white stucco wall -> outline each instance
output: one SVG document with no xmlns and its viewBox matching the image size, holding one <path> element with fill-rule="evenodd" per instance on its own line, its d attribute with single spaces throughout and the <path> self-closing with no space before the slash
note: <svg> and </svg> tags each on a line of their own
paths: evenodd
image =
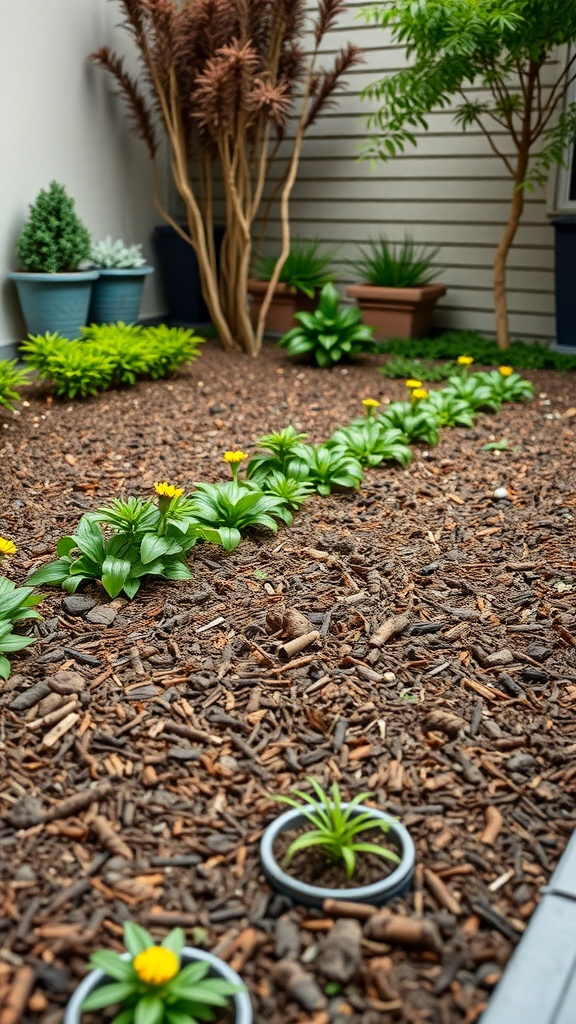
<svg viewBox="0 0 576 1024">
<path fill-rule="evenodd" d="M 76 209 L 97 240 L 109 233 L 131 243 L 142 242 L 148 261 L 152 263 L 151 232 L 160 219 L 153 206 L 149 160 L 144 144 L 130 134 L 121 103 L 112 93 L 110 76 L 86 60 L 87 55 L 104 44 L 125 53 L 131 44 L 126 32 L 116 27 L 121 20 L 119 5 L 103 0 L 0 0 L 0 358 L 25 335 L 14 285 L 6 280 L 7 271 L 14 268 L 14 245 L 38 191 L 54 179 L 64 184 L 76 203 Z M 147 280 L 141 315 L 150 316 L 163 311 L 157 274 Z"/>
</svg>

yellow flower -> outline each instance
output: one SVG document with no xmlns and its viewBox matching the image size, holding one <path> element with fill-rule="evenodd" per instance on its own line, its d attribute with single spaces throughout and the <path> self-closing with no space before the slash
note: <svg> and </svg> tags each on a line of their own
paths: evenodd
<svg viewBox="0 0 576 1024">
<path fill-rule="evenodd" d="M 245 460 L 248 456 L 242 451 L 240 450 L 226 451 L 223 457 L 224 461 L 230 464 L 237 464 Z"/>
<path fill-rule="evenodd" d="M 415 400 L 419 400 L 427 398 L 429 393 L 426 389 L 422 388 L 414 388 L 411 393 L 411 398 Z"/>
<path fill-rule="evenodd" d="M 15 554 L 17 550 L 16 546 L 13 542 L 2 537 L 0 537 L 0 560 L 5 557 L 11 555 Z"/>
<path fill-rule="evenodd" d="M 362 405 L 367 409 L 374 409 L 380 406 L 380 401 L 370 398 L 366 398 L 362 400 Z"/>
<path fill-rule="evenodd" d="M 414 379 L 406 380 L 406 387 L 411 390 L 418 389 L 422 388 L 422 382 Z"/>
<path fill-rule="evenodd" d="M 501 366 L 497 369 L 499 369 L 499 373 L 504 377 L 508 377 L 512 375 L 514 371 L 511 366 Z"/>
<path fill-rule="evenodd" d="M 178 488 L 165 482 L 156 482 L 154 485 L 154 489 L 159 497 L 172 499 L 175 498 L 179 498 L 183 493 L 183 489 Z"/>
<path fill-rule="evenodd" d="M 179 959 L 174 952 L 159 946 L 153 946 L 143 951 L 134 958 L 132 965 L 139 979 L 147 985 L 160 987 L 173 979 L 178 973 L 180 969 Z"/>
<path fill-rule="evenodd" d="M 474 358 L 469 356 L 462 355 L 457 358 L 457 363 L 462 366 L 469 366 L 474 362 Z"/>
</svg>

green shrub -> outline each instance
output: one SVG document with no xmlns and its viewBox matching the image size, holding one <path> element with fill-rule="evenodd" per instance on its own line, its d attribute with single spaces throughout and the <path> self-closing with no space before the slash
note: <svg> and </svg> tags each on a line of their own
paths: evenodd
<svg viewBox="0 0 576 1024">
<path fill-rule="evenodd" d="M 561 372 L 576 370 L 576 356 L 553 351 L 541 344 L 530 344 L 515 340 L 505 351 L 498 348 L 496 342 L 475 332 L 449 332 L 438 337 L 422 339 L 391 339 L 381 344 L 381 351 L 390 354 L 395 354 L 409 358 L 440 359 L 456 360 L 463 352 L 472 356 L 477 364 L 498 366 L 504 361 L 519 369 L 553 369 Z"/>
<path fill-rule="evenodd" d="M 395 287 L 399 288 L 422 287 L 432 282 L 437 274 L 432 264 L 438 253 L 438 249 L 431 250 L 425 247 L 418 247 L 409 235 L 400 243 L 391 243 L 382 235 L 378 239 L 369 241 L 367 249 L 360 248 L 361 258 L 349 262 L 363 283 L 379 287 Z"/>
<path fill-rule="evenodd" d="M 334 256 L 334 251 L 319 253 L 319 240 L 304 240 L 294 239 L 291 244 L 289 254 L 283 266 L 279 279 L 281 283 L 294 288 L 311 298 L 327 283 L 333 280 L 333 276 L 329 270 L 331 262 Z M 272 278 L 279 256 L 264 256 L 260 257 L 256 265 L 255 276 L 260 280 L 268 281 Z"/>
<path fill-rule="evenodd" d="M 27 271 L 46 273 L 56 273 L 76 270 L 81 262 L 88 259 L 90 254 L 91 238 L 89 231 L 75 212 L 74 201 L 67 194 L 65 187 L 53 180 L 47 191 L 41 189 L 34 204 L 30 205 L 30 216 L 17 241 L 16 250 L 20 265 Z"/>
<path fill-rule="evenodd" d="M 199 354 L 198 349 L 203 340 L 194 335 L 193 331 L 180 328 L 170 328 L 165 325 L 145 328 L 135 325 L 119 324 L 93 325 L 83 329 L 83 338 L 71 342 L 57 335 L 31 336 L 22 344 L 23 358 L 37 370 L 41 378 L 52 381 L 59 396 L 69 398 L 90 396 L 113 385 L 133 385 L 139 377 L 163 378 L 173 373 L 181 363 L 193 362 Z"/>
<path fill-rule="evenodd" d="M 427 360 L 413 359 L 406 356 L 396 356 L 377 369 L 379 373 L 388 378 L 397 379 L 405 379 L 416 378 L 424 382 L 441 382 L 446 380 L 457 371 L 457 363 L 452 361 L 434 365 Z"/>
<path fill-rule="evenodd" d="M 350 359 L 362 353 L 379 351 L 373 337 L 374 330 L 361 322 L 361 313 L 356 306 L 344 310 L 340 309 L 340 297 L 333 283 L 327 283 L 322 290 L 318 306 L 314 313 L 302 312 L 295 314 L 298 325 L 281 338 L 278 344 L 286 349 L 289 356 L 310 355 L 322 369 L 331 366 L 344 359 Z"/>
<path fill-rule="evenodd" d="M 42 596 L 32 595 L 32 587 L 16 588 L 14 584 L 5 577 L 0 576 L 0 679 L 5 680 L 9 678 L 11 670 L 10 662 L 5 655 L 21 650 L 35 642 L 35 637 L 27 637 L 14 633 L 12 628 L 14 623 L 29 619 L 41 619 L 40 614 L 35 610 L 35 606 L 43 600 Z"/>
<path fill-rule="evenodd" d="M 14 409 L 14 403 L 21 400 L 21 396 L 18 389 L 29 384 L 29 374 L 24 370 L 17 368 L 17 360 L 0 360 L 0 404 L 10 410 Z"/>
</svg>

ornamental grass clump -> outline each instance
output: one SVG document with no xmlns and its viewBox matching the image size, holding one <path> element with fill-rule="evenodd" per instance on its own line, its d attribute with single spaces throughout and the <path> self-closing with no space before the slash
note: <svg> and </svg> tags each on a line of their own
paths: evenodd
<svg viewBox="0 0 576 1024">
<path fill-rule="evenodd" d="M 402 242 L 392 243 L 382 235 L 378 239 L 370 240 L 367 248 L 360 247 L 360 258 L 349 262 L 362 283 L 378 287 L 407 288 L 421 288 L 431 283 L 437 277 L 433 264 L 439 250 L 419 247 L 409 235 Z"/>
<path fill-rule="evenodd" d="M 30 216 L 16 243 L 16 252 L 19 263 L 25 271 L 52 274 L 77 270 L 80 264 L 89 258 L 91 243 L 90 233 L 76 213 L 74 201 L 68 195 L 64 186 L 55 181 L 51 181 L 48 191 L 41 189 L 34 204 L 30 204 Z"/>
<path fill-rule="evenodd" d="M 21 400 L 20 388 L 30 383 L 28 372 L 17 367 L 17 360 L 0 360 L 0 405 L 11 411 L 14 409 L 14 404 Z"/>
<path fill-rule="evenodd" d="M 294 314 L 299 324 L 282 337 L 278 344 L 286 349 L 289 356 L 308 355 L 321 368 L 330 367 L 344 359 L 352 359 L 360 354 L 378 352 L 379 348 L 374 340 L 374 329 L 362 323 L 360 310 L 356 306 L 345 309 L 340 309 L 340 296 L 334 285 L 330 282 L 323 287 L 315 313 L 301 312 Z"/>
<path fill-rule="evenodd" d="M 140 57 L 138 79 L 127 72 L 123 59 L 106 46 L 91 55 L 92 60 L 111 74 L 117 91 L 126 102 L 136 134 L 144 141 L 153 165 L 155 203 L 162 216 L 196 251 L 204 299 L 224 349 L 239 347 L 253 356 L 260 351 L 269 305 L 290 250 L 290 198 L 296 179 L 305 134 L 337 96 L 345 75 L 360 60 L 359 50 L 348 42 L 324 68 L 319 61 L 325 38 L 347 6 L 343 0 L 320 0 L 309 24 L 305 0 L 125 0 L 118 0 L 125 25 Z M 251 325 L 247 298 L 247 282 L 253 258 L 255 224 L 265 222 L 277 204 L 282 234 L 281 249 L 264 298 L 257 327 Z M 160 187 L 165 155 L 159 135 L 165 135 L 173 184 L 184 208 L 188 233 L 172 218 L 162 201 Z M 227 228 L 218 259 L 213 237 L 216 201 L 215 182 L 222 183 Z M 265 188 L 272 177 L 277 186 Z"/>
<path fill-rule="evenodd" d="M 326 253 L 320 253 L 318 240 L 306 240 L 294 239 L 291 244 L 289 253 L 280 273 L 279 282 L 296 289 L 310 298 L 314 298 L 324 285 L 333 280 L 333 275 L 330 271 L 330 266 L 335 254 L 333 250 Z M 279 257 L 262 255 L 258 259 L 255 270 L 255 277 L 260 280 L 269 281 L 273 275 Z"/>
<path fill-rule="evenodd" d="M 6 680 L 10 677 L 11 669 L 9 659 L 4 655 L 24 649 L 35 642 L 35 636 L 21 636 L 13 631 L 14 623 L 32 619 L 41 619 L 40 615 L 34 608 L 43 600 L 42 596 L 34 595 L 31 587 L 16 588 L 14 584 L 4 576 L 0 576 L 0 679 Z M 6 558 L 15 554 L 17 549 L 15 544 L 10 540 L 0 536 L 0 564 Z"/>
<path fill-rule="evenodd" d="M 374 854 L 394 864 L 400 863 L 400 857 L 391 849 L 372 841 L 358 840 L 362 833 L 378 831 L 385 835 L 389 829 L 388 823 L 372 816 L 369 809 L 363 809 L 366 800 L 373 795 L 369 792 L 359 793 L 344 807 L 338 783 L 334 782 L 328 794 L 313 777 L 308 780 L 314 791 L 314 796 L 294 788 L 291 792 L 295 795 L 274 795 L 273 799 L 299 811 L 313 827 L 307 829 L 288 846 L 283 862 L 287 867 L 297 853 L 316 847 L 320 850 L 328 864 L 343 864 L 348 880 L 353 877 L 356 867 L 358 854 Z"/>
<path fill-rule="evenodd" d="M 230 997 L 242 991 L 242 987 L 210 974 L 211 966 L 208 962 L 200 960 L 182 966 L 182 956 L 185 943 L 185 932 L 179 928 L 172 930 L 158 946 L 146 930 L 133 922 L 124 922 L 124 942 L 129 955 L 128 959 L 111 950 L 101 950 L 92 954 L 88 965 L 103 970 L 106 976 L 106 983 L 92 991 L 83 1002 L 81 1010 L 84 1014 L 118 1004 L 120 1010 L 110 1024 L 198 1024 L 215 1020 L 219 1012 L 231 1007 Z"/>
</svg>

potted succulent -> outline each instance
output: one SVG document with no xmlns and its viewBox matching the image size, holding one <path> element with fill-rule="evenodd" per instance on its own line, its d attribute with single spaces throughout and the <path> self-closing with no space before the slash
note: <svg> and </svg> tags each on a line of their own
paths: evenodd
<svg viewBox="0 0 576 1024">
<path fill-rule="evenodd" d="M 93 954 L 89 963 L 96 968 L 79 984 L 66 1009 L 63 1024 L 82 1024 L 83 1014 L 95 1012 L 111 1006 L 118 1007 L 118 1012 L 110 1024 L 194 1024 L 211 1021 L 233 1024 L 252 1024 L 252 1009 L 248 994 L 238 975 L 225 963 L 206 951 L 185 946 L 185 936 L 182 929 L 173 929 L 158 946 L 146 930 L 133 922 L 125 922 L 124 939 L 127 951 L 123 955 L 104 949 Z"/>
<path fill-rule="evenodd" d="M 349 802 L 343 802 L 337 783 L 333 783 L 328 795 L 314 778 L 308 778 L 316 796 L 293 790 L 294 796 L 279 795 L 273 798 L 292 808 L 268 825 L 261 840 L 260 853 L 264 873 L 275 890 L 306 906 L 321 906 L 326 899 L 382 905 L 406 890 L 412 878 L 415 864 L 415 849 L 410 834 L 396 819 L 377 808 L 365 806 L 370 793 L 360 793 Z M 361 867 L 366 879 L 355 883 L 355 873 Z M 305 855 L 297 864 L 297 854 Z M 381 844 L 382 837 L 386 837 L 387 845 Z M 290 833 L 295 833 L 295 838 L 290 841 Z"/>
<path fill-rule="evenodd" d="M 92 286 L 100 272 L 95 269 L 78 269 L 89 257 L 91 240 L 89 231 L 75 212 L 73 200 L 67 195 L 65 187 L 53 180 L 47 191 L 41 189 L 35 202 L 30 207 L 30 216 L 17 241 L 16 248 L 17 257 L 22 269 L 8 274 L 15 283 L 29 334 L 59 333 L 63 337 L 72 339 L 79 336 L 81 327 L 86 324 Z"/>
<path fill-rule="evenodd" d="M 99 270 L 99 277 L 94 283 L 88 317 L 90 323 L 99 324 L 121 322 L 128 324 L 135 323 L 138 319 L 145 278 L 154 272 L 154 268 L 146 264 L 141 245 L 125 245 L 122 239 L 115 240 L 109 235 L 100 242 L 92 243 L 89 259 L 92 265 Z"/>
<path fill-rule="evenodd" d="M 347 296 L 355 299 L 362 312 L 364 322 L 374 328 L 376 341 L 382 341 L 391 338 L 415 338 L 428 336 L 436 302 L 446 293 L 446 286 L 434 281 L 435 272 L 432 264 L 438 251 L 418 248 L 409 236 L 395 246 L 382 236 L 370 241 L 367 249 L 360 249 L 361 257 L 352 264 L 362 283 L 349 286 L 346 290 Z"/>
<path fill-rule="evenodd" d="M 289 254 L 284 264 L 266 316 L 265 329 L 267 334 L 283 335 L 295 326 L 295 314 L 301 312 L 311 312 L 316 308 L 318 292 L 332 279 L 329 269 L 334 252 L 319 253 L 319 244 L 317 240 L 295 240 L 291 243 Z M 261 256 L 257 262 L 254 276 L 248 279 L 248 293 L 251 298 L 250 313 L 252 324 L 257 324 L 264 299 L 277 262 L 277 256 Z"/>
</svg>

